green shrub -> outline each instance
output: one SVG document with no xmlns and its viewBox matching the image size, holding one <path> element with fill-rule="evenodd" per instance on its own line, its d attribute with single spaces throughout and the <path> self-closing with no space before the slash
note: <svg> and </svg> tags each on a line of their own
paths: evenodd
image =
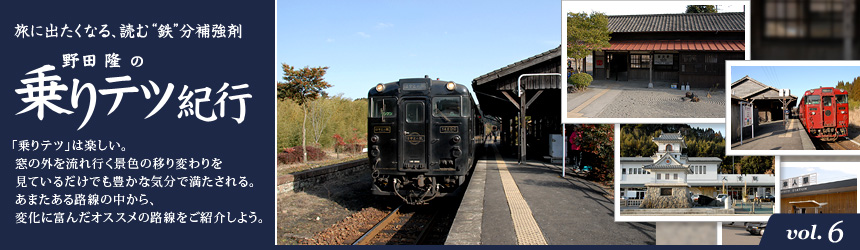
<svg viewBox="0 0 860 250">
<path fill-rule="evenodd" d="M 568 84 L 572 85 L 577 88 L 582 89 L 588 87 L 593 80 L 592 76 L 586 73 L 577 73 L 568 78 Z"/>
</svg>

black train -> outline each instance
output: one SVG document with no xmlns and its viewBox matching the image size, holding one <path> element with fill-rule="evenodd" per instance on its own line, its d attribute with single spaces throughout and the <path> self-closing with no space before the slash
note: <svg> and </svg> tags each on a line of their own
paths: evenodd
<svg viewBox="0 0 860 250">
<path fill-rule="evenodd" d="M 426 76 L 423 78 L 400 79 L 396 82 L 379 84 L 368 92 L 369 105 L 368 118 L 368 151 L 370 164 L 372 168 L 373 185 L 372 190 L 374 195 L 398 196 L 409 204 L 423 204 L 433 198 L 458 194 L 477 158 L 476 151 L 483 148 L 484 134 L 484 126 L 481 113 L 466 87 L 452 82 L 432 80 Z"/>
</svg>

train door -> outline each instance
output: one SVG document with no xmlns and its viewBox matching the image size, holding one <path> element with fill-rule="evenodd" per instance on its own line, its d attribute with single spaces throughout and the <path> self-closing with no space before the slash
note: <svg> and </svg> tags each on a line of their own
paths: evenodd
<svg viewBox="0 0 860 250">
<path fill-rule="evenodd" d="M 836 127 L 836 117 L 837 113 L 836 108 L 834 97 L 833 95 L 822 95 L 821 98 L 822 107 L 821 114 L 822 112 L 823 126 L 826 127 Z"/>
<path fill-rule="evenodd" d="M 427 98 L 421 99 L 407 99 L 403 101 L 401 110 L 402 114 L 399 119 L 402 126 L 401 142 L 400 167 L 402 171 L 426 171 L 429 165 L 427 159 L 427 123 Z"/>
</svg>

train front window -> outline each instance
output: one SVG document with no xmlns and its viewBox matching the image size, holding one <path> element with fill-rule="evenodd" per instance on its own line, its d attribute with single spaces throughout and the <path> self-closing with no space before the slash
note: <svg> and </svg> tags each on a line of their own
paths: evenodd
<svg viewBox="0 0 860 250">
<path fill-rule="evenodd" d="M 837 104 L 847 104 L 848 102 L 848 100 L 847 95 L 836 95 L 836 100 Z"/>
<path fill-rule="evenodd" d="M 371 98 L 370 105 L 370 109 L 369 114 L 370 118 L 387 118 L 396 116 L 396 100 L 393 98 Z"/>
<path fill-rule="evenodd" d="M 823 107 L 824 106 L 832 106 L 832 96 L 824 96 L 822 100 Z"/>
<path fill-rule="evenodd" d="M 409 123 L 420 123 L 424 122 L 424 107 L 423 103 L 412 102 L 410 103 L 406 103 L 405 107 L 406 109 L 406 121 Z"/>
<path fill-rule="evenodd" d="M 806 97 L 808 98 L 807 99 L 806 104 L 809 105 L 816 105 L 820 104 L 820 96 L 816 95 L 810 95 Z"/>
<path fill-rule="evenodd" d="M 434 97 L 433 100 L 433 113 L 434 117 L 461 117 L 461 102 L 460 97 Z"/>
</svg>

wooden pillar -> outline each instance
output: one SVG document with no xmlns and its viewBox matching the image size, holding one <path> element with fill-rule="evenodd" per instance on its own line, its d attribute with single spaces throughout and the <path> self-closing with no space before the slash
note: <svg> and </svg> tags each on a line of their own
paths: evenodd
<svg viewBox="0 0 860 250">
<path fill-rule="evenodd" d="M 649 82 L 648 86 L 649 88 L 653 88 L 653 66 L 654 56 L 653 51 L 652 51 L 649 56 L 650 57 L 649 64 Z M 641 60 L 640 61 L 641 63 Z"/>
<path fill-rule="evenodd" d="M 526 118 L 526 92 L 524 87 L 522 93 L 520 97 L 520 105 L 519 128 L 519 163 L 521 164 L 525 163 L 526 155 Z"/>
</svg>

